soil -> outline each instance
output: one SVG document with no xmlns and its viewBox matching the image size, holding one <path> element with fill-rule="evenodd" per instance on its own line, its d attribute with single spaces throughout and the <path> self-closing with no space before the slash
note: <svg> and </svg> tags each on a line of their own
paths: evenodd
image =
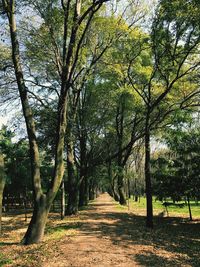
<svg viewBox="0 0 200 267">
<path fill-rule="evenodd" d="M 65 267 L 69 266 L 78 267 L 105 267 L 109 266 L 126 267 L 142 266 L 157 267 L 167 266 L 168 267 L 178 266 L 183 267 L 200 267 L 200 221 L 191 223 L 182 218 L 155 218 L 155 229 L 151 230 L 147 230 L 145 226 L 145 219 L 144 214 L 136 214 L 132 211 L 128 211 L 127 207 L 123 208 L 117 205 L 109 195 L 105 193 L 92 202 L 87 209 L 81 211 L 78 216 L 67 217 L 63 222 L 53 215 L 50 220 L 45 239 L 41 244 L 29 246 L 22 246 L 17 243 L 23 235 L 26 228 L 18 219 L 17 227 L 14 232 L 19 234 L 15 237 L 8 236 L 12 225 L 7 224 L 7 228 L 0 244 L 1 248 L 0 255 L 8 256 L 9 260 L 2 265 L 0 260 L 0 266 L 15 266 L 52 267 Z"/>
<path fill-rule="evenodd" d="M 137 216 L 131 212 L 128 212 L 127 208 L 121 209 L 116 207 L 116 202 L 107 194 L 103 194 L 91 204 L 88 210 L 81 213 L 82 219 L 82 223 L 78 234 L 73 237 L 64 239 L 59 245 L 59 257 L 49 261 L 44 264 L 44 267 L 48 267 L 75 266 L 79 267 L 86 266 L 92 266 L 105 267 L 109 266 L 126 267 L 148 266 L 150 267 L 159 266 L 157 267 L 166 266 L 192 266 L 186 263 L 188 259 L 188 255 L 183 255 L 170 249 L 169 250 L 170 242 L 166 247 L 159 244 L 159 235 L 156 239 L 158 244 L 154 243 L 155 236 L 160 233 L 145 229 L 145 220 L 144 216 Z M 164 238 L 161 238 L 161 244 Z"/>
<path fill-rule="evenodd" d="M 116 212 L 116 204 L 108 194 L 103 194 L 94 201 L 87 211 L 81 212 L 84 219 L 77 235 L 69 239 L 69 237 L 61 242 L 59 246 L 59 261 L 56 257 L 52 262 L 52 259 L 44 264 L 44 267 L 79 266 L 96 266 L 100 267 L 113 266 L 127 267 L 138 266 L 142 266 L 135 262 L 134 257 L 135 252 L 139 249 L 134 246 L 134 254 L 133 251 L 133 245 L 129 244 L 130 236 L 128 235 L 121 235 L 124 229 L 116 229 L 118 224 L 121 223 L 121 211 Z M 127 228 L 128 226 L 125 220 L 123 228 Z"/>
</svg>

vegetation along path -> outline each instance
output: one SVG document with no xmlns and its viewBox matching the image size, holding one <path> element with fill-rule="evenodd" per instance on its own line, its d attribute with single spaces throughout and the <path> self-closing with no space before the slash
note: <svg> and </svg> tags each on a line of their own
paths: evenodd
<svg viewBox="0 0 200 267">
<path fill-rule="evenodd" d="M 140 212 L 134 213 L 132 209 L 129 213 L 127 207 L 123 207 L 117 204 L 113 200 L 106 192 L 92 202 L 86 210 L 81 211 L 78 216 L 67 218 L 63 221 L 56 219 L 52 213 L 44 242 L 38 245 L 22 246 L 18 244 L 6 242 L 1 244 L 3 255 L 7 255 L 10 259 L 2 266 L 40 266 L 44 267 L 75 266 L 79 267 L 86 266 L 122 266 L 126 267 L 137 266 L 200 266 L 200 224 L 198 220 L 190 222 L 186 219 L 178 217 L 168 218 L 155 217 L 155 230 L 146 230 L 144 223 L 144 215 Z M 18 224 L 19 234 L 23 234 L 22 226 Z"/>
</svg>

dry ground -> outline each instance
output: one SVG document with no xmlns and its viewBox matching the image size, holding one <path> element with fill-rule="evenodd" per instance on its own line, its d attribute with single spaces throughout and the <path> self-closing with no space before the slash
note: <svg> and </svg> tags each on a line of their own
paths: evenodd
<svg viewBox="0 0 200 267">
<path fill-rule="evenodd" d="M 19 242 L 24 233 L 26 226 L 21 215 L 15 216 L 15 220 L 11 215 L 4 218 L 4 234 L 0 241 L 0 266 L 14 266 L 55 267 L 68 266 L 85 267 L 89 266 L 96 267 L 116 266 L 121 267 L 147 266 L 152 267 L 160 267 L 165 266 L 170 267 L 177 266 L 184 267 L 188 266 L 200 267 L 200 221 L 189 222 L 185 219 L 181 218 L 155 218 L 155 230 L 146 230 L 144 222 L 144 216 L 140 214 L 126 211 L 128 209 L 120 209 L 108 194 L 104 194 L 91 203 L 87 209 L 80 212 L 78 216 L 67 218 L 63 221 L 60 221 L 58 216 L 52 215 L 49 221 L 44 242 L 38 245 L 24 246 L 20 245 Z"/>
</svg>

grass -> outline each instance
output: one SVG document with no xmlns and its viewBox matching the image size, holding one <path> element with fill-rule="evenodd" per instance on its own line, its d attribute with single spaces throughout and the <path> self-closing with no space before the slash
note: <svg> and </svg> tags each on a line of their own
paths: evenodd
<svg viewBox="0 0 200 267">
<path fill-rule="evenodd" d="M 80 228 L 80 222 L 71 222 L 70 224 L 66 224 L 66 222 L 59 224 L 52 226 L 47 227 L 46 232 L 47 236 L 46 237 L 47 240 L 54 240 L 59 239 L 65 236 L 72 236 L 77 234 L 77 230 Z"/>
<path fill-rule="evenodd" d="M 7 264 L 11 264 L 12 262 L 12 260 L 8 258 L 7 258 L 2 254 L 0 252 L 0 267 L 1 267 Z"/>
<path fill-rule="evenodd" d="M 182 203 L 185 204 L 184 207 L 172 206 L 167 207 L 169 216 L 171 217 L 175 216 L 179 216 L 188 217 L 189 215 L 188 207 L 183 200 L 177 203 L 180 204 Z M 147 211 L 146 210 L 146 198 L 141 196 L 140 201 L 136 202 L 133 200 L 133 196 L 130 200 L 129 198 L 129 204 L 130 210 L 136 213 L 139 213 Z M 155 198 L 153 198 L 153 204 L 154 214 L 157 215 L 161 213 L 165 210 L 165 207 L 163 206 L 161 201 L 155 201 Z M 193 201 L 191 201 L 191 206 L 192 214 L 194 218 L 199 218 L 200 216 L 200 203 L 199 205 L 197 204 Z M 117 204 L 117 208 L 120 209 L 127 209 L 127 207 L 121 206 Z M 174 203 L 172 201 L 168 200 L 166 201 L 172 203 Z"/>
<path fill-rule="evenodd" d="M 53 254 L 55 254 L 55 251 L 59 251 L 57 243 L 61 240 L 70 240 L 71 237 L 77 235 L 80 225 L 80 220 L 79 216 L 66 217 L 64 220 L 60 221 L 60 215 L 51 213 L 46 229 L 44 241 L 39 244 L 36 244 L 28 246 L 22 246 L 20 242 L 25 233 L 31 214 L 29 214 L 28 222 L 25 222 L 24 215 L 20 213 L 18 215 L 14 214 L 10 214 L 3 218 L 3 233 L 0 239 L 0 267 L 6 266 L 18 266 L 22 267 L 43 266 L 43 263 Z"/>
</svg>

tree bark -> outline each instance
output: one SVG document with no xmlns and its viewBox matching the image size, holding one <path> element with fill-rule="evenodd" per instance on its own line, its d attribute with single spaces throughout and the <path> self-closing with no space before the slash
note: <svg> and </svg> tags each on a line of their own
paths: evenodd
<svg viewBox="0 0 200 267">
<path fill-rule="evenodd" d="M 149 119 L 149 113 L 147 112 L 146 124 L 145 131 L 145 176 L 146 194 L 147 211 L 146 220 L 146 226 L 149 228 L 153 228 L 153 214 L 152 195 L 152 190 L 151 179 L 151 175 L 150 156 L 150 138 Z"/>
<path fill-rule="evenodd" d="M 90 179 L 89 188 L 89 200 L 93 200 L 96 198 L 96 194 L 95 190 L 96 192 L 95 187 L 94 178 L 92 178 Z"/>
<path fill-rule="evenodd" d="M 67 161 L 68 181 L 68 187 L 67 185 L 68 191 L 68 201 L 66 210 L 65 214 L 68 215 L 73 215 L 77 214 L 78 210 L 79 190 L 79 186 L 78 179 L 76 171 L 75 161 L 74 156 L 74 143 L 72 131 L 72 126 L 70 122 L 67 127 Z"/>
<path fill-rule="evenodd" d="M 61 220 L 63 220 L 65 216 L 65 204 L 66 206 L 65 197 L 65 185 L 64 176 L 61 184 Z"/>
<path fill-rule="evenodd" d="M 3 194 L 4 188 L 5 186 L 6 178 L 4 170 L 4 161 L 3 156 L 0 156 L 0 236 L 2 232 L 2 208 Z"/>
<path fill-rule="evenodd" d="M 78 201 L 79 199 L 78 188 L 77 184 L 72 182 L 72 179 L 71 182 L 70 188 L 68 192 L 68 201 L 66 210 L 65 215 L 76 215 L 78 211 Z"/>
<path fill-rule="evenodd" d="M 51 202 L 48 202 L 46 198 L 46 195 L 43 194 L 34 204 L 34 209 L 32 217 L 27 231 L 22 241 L 23 244 L 28 245 L 36 243 L 39 243 L 42 239 L 44 235 L 44 232 L 46 224 L 49 211 L 51 206 Z"/>
<path fill-rule="evenodd" d="M 124 133 L 124 120 L 125 102 L 123 95 L 122 95 L 119 100 L 119 104 L 117 109 L 116 120 L 116 128 L 117 136 L 118 150 L 119 152 L 117 162 L 118 168 L 117 179 L 118 187 L 119 199 L 119 203 L 122 205 L 126 205 L 126 198 L 124 180 L 124 173 L 123 173 L 125 164 L 124 166 L 123 162 L 122 164 L 123 160 L 122 148 Z"/>
<path fill-rule="evenodd" d="M 85 175 L 81 182 L 79 192 L 79 207 L 87 206 L 88 205 L 89 197 L 89 188 L 88 177 L 86 176 Z"/>
<path fill-rule="evenodd" d="M 88 177 L 87 154 L 87 150 L 86 146 L 87 138 L 87 133 L 85 129 L 85 119 L 83 115 L 84 114 L 84 110 L 82 110 L 82 114 L 79 114 L 80 122 L 80 130 L 79 128 L 80 136 L 79 138 L 80 142 L 80 179 L 79 198 L 79 206 L 86 206 L 88 205 L 89 197 L 89 184 Z"/>
<path fill-rule="evenodd" d="M 113 196 L 115 200 L 115 201 L 119 202 L 119 196 L 117 190 L 116 192 L 115 183 L 115 177 L 112 179 L 111 188 L 112 186 Z"/>
<path fill-rule="evenodd" d="M 118 187 L 119 199 L 119 203 L 122 205 L 126 205 L 127 203 L 125 195 L 126 195 L 125 193 L 124 186 L 125 188 L 124 183 L 124 178 L 123 169 L 121 168 L 119 168 L 117 177 L 118 179 Z"/>
<path fill-rule="evenodd" d="M 191 197 L 187 196 L 187 202 L 188 204 L 189 216 L 191 222 L 193 220 L 192 215 L 191 207 L 190 202 L 190 198 Z"/>
</svg>

